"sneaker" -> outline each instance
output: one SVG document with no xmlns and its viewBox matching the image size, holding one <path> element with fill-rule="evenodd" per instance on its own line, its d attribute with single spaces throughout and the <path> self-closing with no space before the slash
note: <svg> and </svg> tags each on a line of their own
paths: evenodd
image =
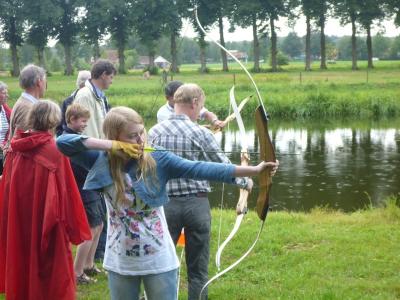
<svg viewBox="0 0 400 300">
<path fill-rule="evenodd" d="M 76 276 L 76 283 L 79 285 L 85 285 L 97 282 L 97 280 L 93 278 L 91 278 L 84 273 L 80 274 L 82 275 Z"/>
<path fill-rule="evenodd" d="M 104 271 L 100 269 L 95 265 L 93 265 L 93 267 L 86 269 L 84 269 L 84 274 L 88 275 L 89 276 L 95 276 L 99 274 L 105 274 L 105 271 Z"/>
</svg>

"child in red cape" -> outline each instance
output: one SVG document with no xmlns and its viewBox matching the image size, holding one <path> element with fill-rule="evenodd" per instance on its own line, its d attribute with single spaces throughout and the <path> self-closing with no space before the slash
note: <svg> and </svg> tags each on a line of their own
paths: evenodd
<svg viewBox="0 0 400 300">
<path fill-rule="evenodd" d="M 37 300 L 58 299 L 75 299 L 75 278 L 70 243 L 78 244 L 91 239 L 90 230 L 86 216 L 68 159 L 57 150 L 53 136 L 53 131 L 60 121 L 61 115 L 59 107 L 53 102 L 46 100 L 39 100 L 32 108 L 29 117 L 31 131 L 18 133 L 11 142 L 11 149 L 8 153 L 0 186 L 0 293 L 5 293 L 7 299 L 33 299 Z"/>
</svg>

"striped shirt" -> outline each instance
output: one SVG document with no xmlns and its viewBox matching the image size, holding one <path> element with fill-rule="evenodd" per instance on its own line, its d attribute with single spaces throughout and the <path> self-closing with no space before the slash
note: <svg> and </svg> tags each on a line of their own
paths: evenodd
<svg viewBox="0 0 400 300">
<path fill-rule="evenodd" d="M 209 130 L 191 121 L 187 115 L 171 115 L 168 119 L 154 126 L 149 132 L 149 144 L 156 146 L 161 146 L 172 151 L 179 156 L 194 161 L 210 161 L 215 162 L 230 163 L 230 161 L 221 151 L 218 144 L 213 135 Z M 173 179 L 168 181 L 167 190 L 169 196 L 179 196 L 198 193 L 196 192 L 211 192 L 210 184 L 204 180 L 182 179 Z M 248 178 L 236 178 L 236 184 L 243 188 L 247 186 Z M 190 150 L 190 152 L 185 151 Z"/>
<path fill-rule="evenodd" d="M 3 106 L 0 106 L 0 144 L 3 144 L 9 128 L 9 125 L 7 117 L 4 109 Z M 3 156 L 3 151 L 0 151 L 0 158 L 4 157 Z"/>
</svg>

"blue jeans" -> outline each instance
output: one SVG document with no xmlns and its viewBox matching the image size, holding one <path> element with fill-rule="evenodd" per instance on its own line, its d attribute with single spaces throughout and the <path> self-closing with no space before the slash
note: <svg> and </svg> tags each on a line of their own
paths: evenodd
<svg viewBox="0 0 400 300">
<path fill-rule="evenodd" d="M 143 282 L 146 294 L 148 300 L 176 300 L 177 296 L 177 279 L 178 269 L 158 274 L 140 275 L 136 276 L 122 275 L 108 270 L 108 278 L 111 300 L 135 300 L 139 299 L 140 287 L 141 280 Z"/>
</svg>

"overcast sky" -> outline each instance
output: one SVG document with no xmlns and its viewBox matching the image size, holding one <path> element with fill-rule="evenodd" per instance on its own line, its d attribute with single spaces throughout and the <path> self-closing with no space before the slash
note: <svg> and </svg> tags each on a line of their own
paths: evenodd
<svg viewBox="0 0 400 300">
<path fill-rule="evenodd" d="M 236 28 L 234 33 L 228 33 L 229 25 L 228 20 L 224 20 L 224 33 L 225 41 L 241 41 L 245 40 L 252 41 L 252 31 L 251 27 L 245 29 L 238 27 Z M 333 35 L 338 36 L 351 36 L 351 24 L 342 27 L 337 19 L 328 19 L 325 30 L 325 34 L 331 36 Z M 400 28 L 395 27 L 393 20 L 382 22 L 385 29 L 384 35 L 392 37 L 400 35 Z M 294 29 L 288 27 L 287 18 L 283 18 L 278 22 L 276 24 L 278 36 L 288 36 L 286 35 Z M 306 33 L 305 17 L 301 17 L 295 24 L 294 31 L 300 36 L 304 36 Z M 196 37 L 196 33 L 194 31 L 192 26 L 189 22 L 185 21 L 180 34 L 189 37 Z M 214 39 L 219 40 L 218 26 L 213 26 L 209 32 Z M 375 25 L 371 33 L 374 35 L 381 30 Z M 358 35 L 366 35 L 365 31 L 361 31 Z"/>
</svg>

